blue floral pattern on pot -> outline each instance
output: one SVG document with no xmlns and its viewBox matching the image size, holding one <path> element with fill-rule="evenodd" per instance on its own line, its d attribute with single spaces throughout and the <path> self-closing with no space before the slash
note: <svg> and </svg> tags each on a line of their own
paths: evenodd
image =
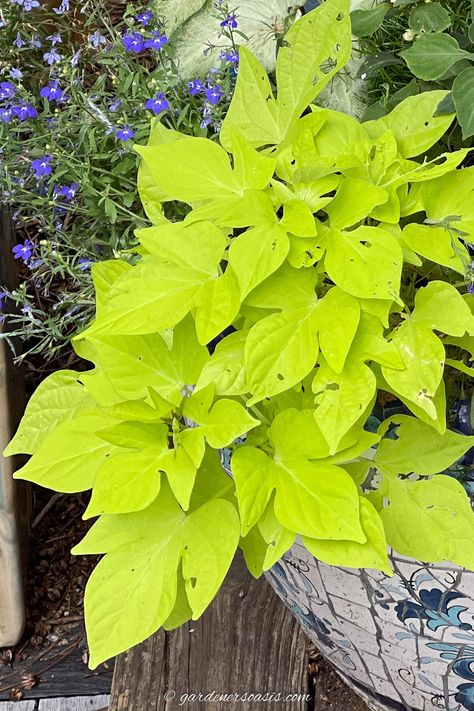
<svg viewBox="0 0 474 711">
<path fill-rule="evenodd" d="M 344 678 L 374 710 L 423 711 L 474 711 L 474 573 L 448 563 L 434 565 L 404 557 L 392 551 L 390 556 L 394 574 L 392 578 L 379 571 L 332 567 L 318 561 L 297 541 L 292 548 L 266 575 L 269 582 L 300 622 L 309 637 Z M 474 476 L 471 452 L 448 473 L 462 481 L 470 494 L 474 492 Z M 455 428 L 468 434 L 473 429 L 465 416 L 471 408 L 460 402 L 451 413 Z M 369 426 L 376 429 L 380 421 L 392 413 L 374 411 Z"/>
</svg>

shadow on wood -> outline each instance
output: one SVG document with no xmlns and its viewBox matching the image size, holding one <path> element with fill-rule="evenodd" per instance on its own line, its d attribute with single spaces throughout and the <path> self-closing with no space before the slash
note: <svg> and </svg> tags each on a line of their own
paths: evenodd
<svg viewBox="0 0 474 711">
<path fill-rule="evenodd" d="M 308 693 L 306 639 L 298 624 L 264 579 L 256 580 L 250 576 L 241 557 L 238 555 L 221 590 L 211 606 L 200 619 L 170 633 L 160 631 L 148 640 L 117 658 L 109 711 L 168 711 L 196 704 L 196 708 L 215 709 L 237 709 L 247 711 L 263 708 L 273 711 L 306 711 L 309 701 L 302 698 Z M 272 701 L 255 700 L 234 702 L 226 701 L 199 700 L 185 695 L 198 694 L 262 694 L 301 695 L 300 699 Z"/>
</svg>

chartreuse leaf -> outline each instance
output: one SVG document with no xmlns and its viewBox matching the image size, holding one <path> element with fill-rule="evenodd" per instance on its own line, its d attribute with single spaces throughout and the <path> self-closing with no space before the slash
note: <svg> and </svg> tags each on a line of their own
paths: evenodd
<svg viewBox="0 0 474 711">
<path fill-rule="evenodd" d="M 253 404 L 265 398 L 288 389 L 304 378 L 314 366 L 318 355 L 317 318 L 316 301 L 307 308 L 273 314 L 261 320 L 252 327 L 248 335 L 245 347 L 245 365 L 247 372 L 247 381 L 252 397 L 248 404 Z"/>
<path fill-rule="evenodd" d="M 396 393 L 417 405 L 433 420 L 437 419 L 438 415 L 434 399 L 442 380 L 445 360 L 445 352 L 442 342 L 425 326 L 419 323 L 413 318 L 407 318 L 396 330 L 393 334 L 393 341 L 399 351 L 405 366 L 403 370 L 382 366 L 382 373 L 387 382 Z"/>
<path fill-rule="evenodd" d="M 108 294 L 107 302 L 95 322 L 82 336 L 89 337 L 94 334 L 149 334 L 176 325 L 193 307 L 198 290 L 210 279 L 217 276 L 218 268 L 225 246 L 224 236 L 213 224 L 204 222 L 187 226 L 177 225 L 165 225 L 153 228 L 141 235 L 150 250 L 156 250 L 156 254 L 151 254 L 115 281 Z"/>
<path fill-rule="evenodd" d="M 275 485 L 275 464 L 262 450 L 248 446 L 238 447 L 233 455 L 231 463 L 232 473 L 235 483 L 241 523 L 241 535 L 246 536 L 262 517 L 269 501 Z"/>
<path fill-rule="evenodd" d="M 461 337 L 467 335 L 474 336 L 474 317 L 469 307 L 455 287 L 448 283 L 439 281 L 433 281 L 418 291 L 415 300 L 415 309 L 412 317 L 417 323 L 433 330 L 437 330 L 451 336 Z"/>
<path fill-rule="evenodd" d="M 428 225 L 424 224 L 410 223 L 403 229 L 403 239 L 409 247 L 418 254 L 436 263 L 449 268 L 461 274 L 465 274 L 467 265 L 469 264 L 469 256 L 466 248 L 460 241 L 456 233 L 445 226 Z"/>
<path fill-rule="evenodd" d="M 295 538 L 295 534 L 282 526 L 275 516 L 273 504 L 271 501 L 258 524 L 254 526 L 240 542 L 240 546 L 243 552 L 245 560 L 251 574 L 255 577 L 260 577 L 263 572 L 270 569 L 293 545 Z"/>
<path fill-rule="evenodd" d="M 67 493 L 83 491 L 92 488 L 99 469 L 110 456 L 118 451 L 116 446 L 100 438 L 98 432 L 114 422 L 110 417 L 99 410 L 84 410 L 73 418 L 61 423 L 42 440 L 31 459 L 15 473 L 14 477 L 34 482 L 44 487 Z"/>
<path fill-rule="evenodd" d="M 244 299 L 250 291 L 278 269 L 286 258 L 289 248 L 289 241 L 286 231 L 276 223 L 273 227 L 259 227 L 252 229 L 233 239 L 229 251 L 229 262 L 238 279 L 241 298 Z"/>
<path fill-rule="evenodd" d="M 214 353 L 202 369 L 196 387 L 197 391 L 211 384 L 215 385 L 216 396 L 227 395 L 233 396 L 241 395 L 247 392 L 244 356 L 245 343 L 248 331 L 237 331 L 230 334 L 218 343 Z"/>
<path fill-rule="evenodd" d="M 388 504 L 380 513 L 389 545 L 401 554 L 429 562 L 451 561 L 460 566 L 472 569 L 474 565 L 474 553 L 472 543 L 474 532 L 474 516 L 466 492 L 460 483 L 453 478 L 438 474 L 433 479 L 414 481 L 391 478 L 386 496 Z"/>
<path fill-rule="evenodd" d="M 216 143 L 208 139 L 197 137 L 183 137 L 179 140 L 151 146 L 134 146 L 148 168 L 155 183 L 168 200 L 179 200 L 190 204 L 214 198 L 216 194 L 223 196 L 233 196 L 242 192 L 242 188 L 232 170 L 227 153 Z"/>
<path fill-rule="evenodd" d="M 49 434 L 53 432 L 59 424 L 74 417 L 82 409 L 88 406 L 93 406 L 93 402 L 80 379 L 81 374 L 73 371 L 63 370 L 52 374 L 40 384 L 28 402 L 21 424 L 15 435 L 3 452 L 4 457 L 22 453 L 27 454 L 33 454 Z"/>
<path fill-rule="evenodd" d="M 262 190 L 266 188 L 270 181 L 273 175 L 275 167 L 275 159 L 264 155 L 253 148 L 242 136 L 236 129 L 231 129 L 233 162 L 234 173 L 241 187 L 246 190 Z"/>
<path fill-rule="evenodd" d="M 173 223 L 137 230 L 136 235 L 141 243 L 150 254 L 161 259 L 164 264 L 169 263 L 202 272 L 203 276 L 213 277 L 216 272 L 216 268 L 222 257 L 226 244 L 224 234 L 211 223 L 203 221 L 198 223 L 187 225 L 180 223 Z"/>
<path fill-rule="evenodd" d="M 318 276 L 314 269 L 296 269 L 284 261 L 281 267 L 251 291 L 244 301 L 246 305 L 262 308 L 283 310 L 307 307 L 314 301 L 316 284 Z"/>
<path fill-rule="evenodd" d="M 358 300 L 338 287 L 333 287 L 318 304 L 318 331 L 320 347 L 326 361 L 335 372 L 340 373 L 344 366 L 345 361 L 359 324 L 360 318 L 360 306 Z"/>
<path fill-rule="evenodd" d="M 166 472 L 169 484 L 178 502 L 184 510 L 188 509 L 198 470 L 203 460 L 205 453 L 205 441 L 203 427 L 182 430 L 173 436 L 173 448 L 166 451 L 159 459 L 159 468 Z"/>
<path fill-rule="evenodd" d="M 441 138 L 452 122 L 454 114 L 435 115 L 440 102 L 446 97 L 448 91 L 436 90 L 408 97 L 398 104 L 388 115 L 377 120 L 368 122 L 363 125 L 375 138 L 388 129 L 393 132 L 402 156 L 408 158 L 422 154 Z"/>
<path fill-rule="evenodd" d="M 281 137 L 285 136 L 293 122 L 324 88 L 336 73 L 341 70 L 350 58 L 351 48 L 351 36 L 348 0 L 327 0 L 313 12 L 307 14 L 295 23 L 286 34 L 277 56 L 276 70 L 280 131 Z"/>
<path fill-rule="evenodd" d="M 336 373 L 322 358 L 313 381 L 312 388 L 315 395 L 315 408 L 314 416 L 317 424 L 329 445 L 331 454 L 335 454 L 343 437 L 365 412 L 374 399 L 376 391 L 376 379 L 371 369 L 362 361 L 349 355 L 341 373 Z"/>
<path fill-rule="evenodd" d="M 396 425 L 395 436 L 385 437 L 381 442 L 377 450 L 374 460 L 375 465 L 384 472 L 395 475 L 415 473 L 419 475 L 428 475 L 437 474 L 447 469 L 465 454 L 474 444 L 474 438 L 448 431 L 441 434 L 437 432 L 429 425 L 424 423 L 413 417 L 402 415 L 396 415 L 384 421 L 379 430 L 382 435 L 392 425 Z"/>
<path fill-rule="evenodd" d="M 341 289 L 354 296 L 369 299 L 384 299 L 397 300 L 399 291 L 403 257 L 401 249 L 396 239 L 387 231 L 377 227 L 362 226 L 352 231 L 331 230 L 326 243 L 327 253 L 325 260 L 325 267 L 330 277 Z"/>
<path fill-rule="evenodd" d="M 129 337 L 117 336 L 105 336 L 94 339 L 97 360 L 119 399 L 129 400 L 148 396 L 149 388 L 154 389 L 164 400 L 178 406 L 182 398 L 182 391 L 185 385 L 192 385 L 196 383 L 202 368 L 209 358 L 208 350 L 198 342 L 193 319 L 189 315 L 175 327 L 171 349 L 162 336 L 156 334 Z M 88 377 L 88 373 L 81 373 L 81 378 L 95 397 L 94 375 Z"/>
<path fill-rule="evenodd" d="M 266 454 L 252 448 L 247 448 L 253 450 L 248 454 L 239 456 L 236 462 L 232 461 L 232 467 L 237 469 L 239 480 L 237 492 L 238 500 L 244 511 L 245 531 L 262 515 L 272 491 L 276 489 L 275 502 L 275 514 L 280 524 L 289 530 L 313 537 L 325 538 L 337 540 L 345 539 L 364 541 L 365 537 L 359 523 L 359 507 L 356 487 L 351 478 L 343 469 L 327 464 L 321 464 L 298 458 L 272 461 Z M 255 470 L 257 464 L 259 473 Z"/>
<path fill-rule="evenodd" d="M 220 142 L 225 149 L 231 151 L 233 138 L 236 129 L 251 146 L 258 147 L 269 144 L 277 144 L 280 139 L 280 133 L 278 109 L 266 71 L 259 62 L 243 45 L 239 47 L 239 69 L 236 86 L 230 106 L 222 125 L 220 133 Z"/>
<path fill-rule="evenodd" d="M 194 620 L 199 617 L 217 592 L 230 565 L 239 541 L 239 520 L 235 509 L 228 501 L 216 499 L 210 501 L 186 514 L 179 506 L 167 486 L 162 486 L 160 494 L 149 507 L 140 512 L 107 517 L 107 529 L 99 534 L 96 547 L 90 536 L 86 547 L 106 554 L 94 570 L 87 585 L 85 598 L 86 620 L 91 657 L 90 666 L 95 669 L 100 663 L 142 641 L 163 625 L 173 610 L 177 596 L 178 569 L 181 563 L 187 598 Z M 123 532 L 127 533 L 127 541 L 123 542 Z M 80 544 L 75 552 L 83 551 Z"/>
<path fill-rule="evenodd" d="M 160 478 L 158 472 L 158 462 L 168 445 L 168 427 L 164 424 L 148 424 L 129 422 L 122 422 L 98 433 L 101 438 L 126 450 L 109 457 L 98 471 L 93 490 L 92 496 L 84 516 L 86 518 L 103 514 L 124 513 L 141 510 L 147 507 L 158 495 L 160 487 Z"/>
<path fill-rule="evenodd" d="M 387 553 L 387 545 L 382 521 L 379 514 L 370 502 L 366 498 L 360 497 L 360 515 L 361 525 L 367 540 L 363 543 L 352 541 L 319 540 L 303 537 L 302 541 L 306 548 L 319 560 L 331 565 L 353 568 L 364 568 L 381 570 L 388 575 L 392 575 L 392 570 Z"/>
<path fill-rule="evenodd" d="M 356 178 L 344 178 L 341 183 L 334 198 L 329 204 L 326 209 L 330 222 L 331 227 L 339 229 L 343 229 L 356 224 L 367 217 L 377 205 L 382 205 L 388 201 L 389 195 L 386 190 L 370 183 Z"/>
<path fill-rule="evenodd" d="M 197 334 L 200 344 L 208 343 L 230 325 L 238 313 L 241 302 L 241 297 L 239 285 L 236 274 L 229 264 L 225 273 L 204 283 L 196 298 L 197 308 L 195 316 Z"/>
<path fill-rule="evenodd" d="M 227 446 L 237 438 L 245 434 L 250 430 L 260 424 L 259 420 L 253 418 L 241 404 L 233 400 L 227 399 L 219 399 L 211 407 L 213 386 L 209 386 L 192 395 L 185 403 L 183 409 L 183 415 L 200 425 L 200 429 L 205 436 L 210 446 L 217 449 Z"/>
</svg>

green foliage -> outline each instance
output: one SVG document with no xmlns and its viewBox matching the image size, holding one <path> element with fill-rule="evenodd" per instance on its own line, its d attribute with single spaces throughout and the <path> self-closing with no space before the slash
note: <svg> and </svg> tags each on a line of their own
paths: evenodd
<svg viewBox="0 0 474 711">
<path fill-rule="evenodd" d="M 7 452 L 35 452 L 18 476 L 64 491 L 93 489 L 87 516 L 101 516 L 75 552 L 105 554 L 87 587 L 86 612 L 92 666 L 138 642 L 161 626 L 170 627 L 200 615 L 217 591 L 239 544 L 253 575 L 259 575 L 287 551 L 298 533 L 309 550 L 329 564 L 390 570 L 386 542 L 404 554 L 438 562 L 446 558 L 472 567 L 473 515 L 461 484 L 441 473 L 472 446 L 472 439 L 446 429 L 446 383 L 468 389 L 469 353 L 474 335 L 472 300 L 466 295 L 472 233 L 473 169 L 458 168 L 466 152 L 429 160 L 424 154 L 443 136 L 454 115 L 434 116 L 440 92 L 400 103 L 393 115 L 361 124 L 351 117 L 309 104 L 349 54 L 348 0 L 329 0 L 291 28 L 277 60 L 277 93 L 273 96 L 265 71 L 247 50 L 242 50 L 238 84 L 217 145 L 201 137 L 188 137 L 154 123 L 148 145 L 136 147 L 143 160 L 140 194 L 157 224 L 137 231 L 142 259 L 132 266 L 111 261 L 94 268 L 97 302 L 96 320 L 75 340 L 77 352 L 95 365 L 91 371 L 53 375 L 34 396 L 19 431 Z M 385 421 L 376 435 L 364 428 L 376 400 L 390 393 L 404 402 L 408 415 Z M 165 219 L 168 203 L 185 202 L 179 223 Z M 224 473 L 218 456 L 223 447 L 232 451 L 231 477 Z M 41 411 L 42 433 L 33 420 Z M 63 408 L 68 397 L 75 408 Z"/>
<path fill-rule="evenodd" d="M 471 142 L 474 131 L 474 84 L 472 64 L 474 60 L 472 4 L 470 0 L 447 0 L 443 3 L 418 0 L 391 3 L 381 0 L 373 3 L 373 8 L 353 11 L 352 16 L 354 33 L 359 39 L 361 53 L 366 56 L 359 72 L 370 82 L 370 93 L 376 101 L 368 112 L 378 115 L 392 108 L 407 95 L 418 95 L 428 89 L 442 88 L 450 91 L 439 105 L 439 113 L 454 111 L 461 130 L 451 136 L 452 145 L 458 145 L 463 141 Z"/>
</svg>

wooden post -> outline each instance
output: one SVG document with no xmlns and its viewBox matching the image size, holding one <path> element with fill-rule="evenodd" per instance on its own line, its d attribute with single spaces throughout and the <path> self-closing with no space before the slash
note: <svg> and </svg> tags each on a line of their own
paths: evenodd
<svg viewBox="0 0 474 711">
<path fill-rule="evenodd" d="M 0 467 L 0 647 L 12 646 L 18 642 L 21 636 L 25 622 L 23 572 L 26 559 L 27 524 L 30 513 L 29 489 L 26 485 L 14 482 L 12 475 L 18 465 L 17 457 L 5 458 L 2 455 Z M 14 365 L 10 348 L 4 339 L 0 339 L 0 451 L 4 449 L 14 433 L 24 408 L 25 394 L 23 374 L 22 370 Z M 0 285 L 11 289 L 16 287 L 15 265 L 12 255 L 12 247 L 14 243 L 14 235 L 9 213 L 4 210 L 0 215 Z"/>
<path fill-rule="evenodd" d="M 116 663 L 109 711 L 172 711 L 196 703 L 196 708 L 217 709 L 225 708 L 251 711 L 260 708 L 270 711 L 304 711 L 309 707 L 308 700 L 303 698 L 308 693 L 307 658 L 307 641 L 299 624 L 263 578 L 256 581 L 250 576 L 241 557 L 237 556 L 222 589 L 210 607 L 199 620 L 189 623 L 171 633 L 159 632 L 143 643 L 118 657 Z M 245 700 L 244 694 L 282 694 L 274 700 Z M 238 694 L 240 699 L 219 701 L 219 694 L 231 695 Z M 192 694 L 208 695 L 214 693 L 218 694 L 213 699 L 209 696 L 200 701 Z"/>
</svg>

